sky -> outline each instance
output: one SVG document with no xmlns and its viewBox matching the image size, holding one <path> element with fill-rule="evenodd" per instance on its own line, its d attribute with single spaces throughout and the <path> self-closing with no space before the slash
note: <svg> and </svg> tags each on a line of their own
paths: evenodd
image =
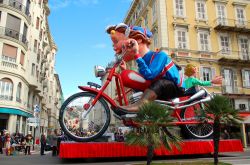
<svg viewBox="0 0 250 165">
<path fill-rule="evenodd" d="M 49 0 L 50 15 L 48 16 L 50 32 L 58 49 L 56 57 L 56 64 L 55 68 L 60 80 L 61 85 L 64 96 L 66 98 L 75 93 L 80 91 L 77 86 L 87 85 L 88 80 L 99 84 L 101 84 L 100 78 L 95 78 L 94 73 L 94 65 L 100 65 L 105 66 L 114 59 L 114 53 L 109 35 L 105 32 L 105 28 L 109 25 L 117 24 L 123 21 L 131 4 L 132 0 Z"/>
</svg>

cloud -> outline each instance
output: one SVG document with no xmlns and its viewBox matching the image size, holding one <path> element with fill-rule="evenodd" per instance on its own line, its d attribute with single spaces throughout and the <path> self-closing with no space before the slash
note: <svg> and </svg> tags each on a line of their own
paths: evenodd
<svg viewBox="0 0 250 165">
<path fill-rule="evenodd" d="M 50 9 L 54 10 L 53 9 L 55 10 L 60 8 L 64 8 L 68 6 L 70 4 L 70 0 L 50 0 L 49 3 Z"/>
<path fill-rule="evenodd" d="M 71 5 L 82 6 L 97 5 L 99 4 L 99 0 L 50 0 L 49 3 L 50 9 L 54 10 L 67 7 Z"/>
<path fill-rule="evenodd" d="M 92 46 L 93 48 L 102 49 L 107 47 L 108 46 L 104 43 L 99 43 L 101 44 L 97 44 Z"/>
</svg>

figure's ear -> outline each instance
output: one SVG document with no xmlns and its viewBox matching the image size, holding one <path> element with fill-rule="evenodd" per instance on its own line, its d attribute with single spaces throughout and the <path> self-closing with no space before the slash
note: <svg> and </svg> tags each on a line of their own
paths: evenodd
<svg viewBox="0 0 250 165">
<path fill-rule="evenodd" d="M 139 44 L 142 43 L 142 39 L 137 39 L 137 43 Z"/>
</svg>

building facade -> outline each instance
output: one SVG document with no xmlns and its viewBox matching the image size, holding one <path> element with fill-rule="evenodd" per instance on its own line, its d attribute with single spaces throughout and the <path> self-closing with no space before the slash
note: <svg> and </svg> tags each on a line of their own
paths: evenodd
<svg viewBox="0 0 250 165">
<path fill-rule="evenodd" d="M 50 13 L 48 6 L 48 0 L 2 0 L 0 3 L 0 59 L 0 130 L 6 129 L 11 133 L 18 132 L 26 134 L 28 131 L 32 131 L 35 136 L 35 124 L 28 121 L 28 118 L 33 118 L 34 108 L 38 111 L 38 116 L 40 120 L 40 125 L 36 128 L 41 132 L 46 133 L 48 128 L 59 128 L 58 122 L 59 108 L 61 104 L 62 94 L 59 78 L 55 71 L 55 64 L 57 48 L 50 33 L 48 22 L 48 17 Z"/>
<path fill-rule="evenodd" d="M 199 69 L 199 79 L 208 81 L 217 75 L 222 75 L 224 79 L 222 86 L 212 86 L 206 88 L 211 92 L 224 95 L 229 97 L 236 108 L 245 113 L 249 113 L 250 109 L 250 1 L 246 0 L 134 0 L 131 5 L 125 17 L 124 22 L 129 25 L 138 25 L 147 28 L 153 32 L 152 44 L 150 48 L 153 50 L 157 48 L 166 52 L 178 65 L 182 66 L 182 74 L 185 67 L 188 63 L 195 64 Z M 250 125 L 246 122 L 241 125 L 244 145 L 250 144 Z M 133 68 L 137 66 L 133 61 L 128 64 Z"/>
</svg>

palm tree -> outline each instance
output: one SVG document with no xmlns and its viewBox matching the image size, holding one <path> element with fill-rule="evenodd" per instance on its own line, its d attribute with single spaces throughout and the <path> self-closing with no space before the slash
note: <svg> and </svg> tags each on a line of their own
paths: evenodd
<svg viewBox="0 0 250 165">
<path fill-rule="evenodd" d="M 167 110 L 169 109 L 166 107 L 158 104 L 154 102 L 150 102 L 141 106 L 138 113 L 136 118 L 133 120 L 140 125 L 137 131 L 132 131 L 128 134 L 126 136 L 126 144 L 131 145 L 137 145 L 145 147 L 147 147 L 147 165 L 148 165 L 152 162 L 153 154 L 154 149 L 155 149 L 164 145 L 167 150 L 172 150 L 172 147 L 175 146 L 179 149 L 180 149 L 181 138 L 178 136 L 173 134 L 168 130 L 172 127 L 170 123 L 173 122 L 174 117 L 171 117 L 171 112 Z"/>
<path fill-rule="evenodd" d="M 231 104 L 229 99 L 227 97 L 219 95 L 215 95 L 209 103 L 205 106 L 204 110 L 201 115 L 207 119 L 213 122 L 213 133 L 214 153 L 214 164 L 217 165 L 218 163 L 218 157 L 219 145 L 220 137 L 221 125 L 224 124 L 238 124 L 242 120 L 240 116 L 239 115 L 238 111 L 233 108 Z"/>
</svg>

